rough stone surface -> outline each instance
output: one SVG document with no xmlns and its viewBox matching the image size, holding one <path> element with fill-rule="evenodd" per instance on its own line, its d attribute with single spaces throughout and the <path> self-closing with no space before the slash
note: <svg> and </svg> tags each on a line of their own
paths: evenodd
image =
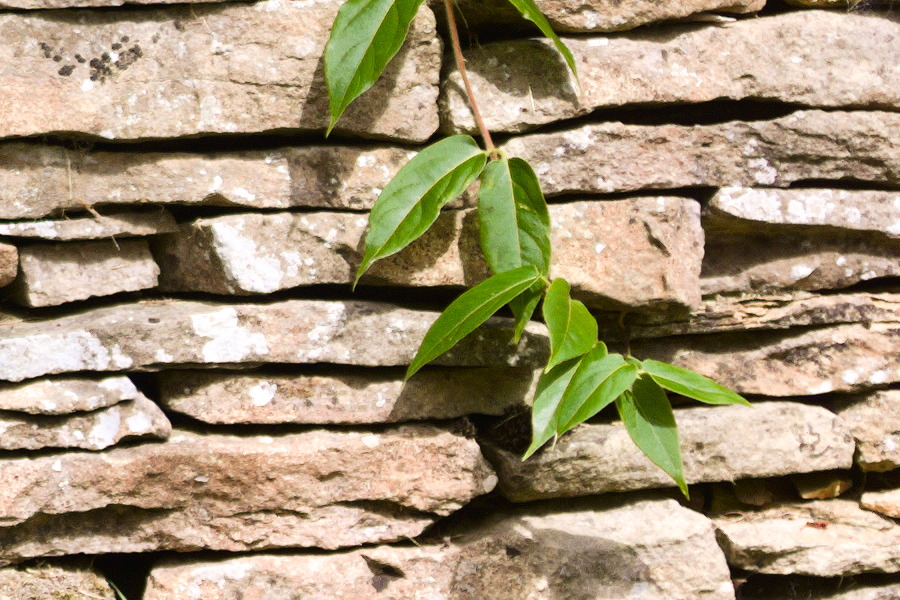
<svg viewBox="0 0 900 600">
<path fill-rule="evenodd" d="M 62 416 L 27 416 L 12 413 L 0 413 L 0 449 L 9 450 L 52 448 L 79 448 L 91 450 L 100 450 L 116 444 L 123 439 L 139 437 L 154 438 L 166 438 L 172 429 L 169 421 L 158 406 L 141 394 L 136 399 L 123 402 L 91 412 Z"/>
<path fill-rule="evenodd" d="M 7 483 L 1 491 L 0 561 L 12 561 L 27 557 L 75 553 L 132 552 L 153 549 L 185 550 L 202 548 L 235 551 L 293 546 L 315 546 L 328 549 L 414 537 L 439 516 L 446 516 L 495 486 L 496 479 L 475 441 L 438 427 L 421 425 L 396 428 L 379 433 L 314 431 L 273 436 L 236 436 L 175 432 L 167 442 L 114 449 L 101 453 L 73 453 L 26 459 L 0 460 L 0 479 Z"/>
<path fill-rule="evenodd" d="M 79 10 L 65 13 L 10 13 L 0 17 L 0 69 L 5 74 L 0 103 L 6 108 L 0 116 L 0 137 L 37 135 L 58 132 L 77 132 L 109 139 L 147 139 L 203 134 L 320 131 L 328 124 L 328 103 L 321 58 L 331 25 L 342 1 L 267 0 L 254 4 L 200 5 L 128 12 Z M 339 125 L 341 132 L 425 142 L 438 127 L 436 102 L 441 50 L 431 10 L 423 7 L 411 28 L 409 41 L 369 93 L 350 109 Z"/>
<path fill-rule="evenodd" d="M 900 519 L 900 488 L 886 491 L 867 491 L 861 495 L 860 505 L 864 508 L 892 518 Z"/>
<path fill-rule="evenodd" d="M 679 428 L 686 480 L 690 483 L 734 480 L 743 478 L 766 477 L 838 468 L 847 468 L 852 465 L 854 445 L 848 430 L 832 413 L 822 408 L 787 402 L 762 402 L 751 408 L 737 406 L 682 408 L 675 411 Z M 523 463 L 519 455 L 489 444 L 485 449 L 498 472 L 501 490 L 506 497 L 517 502 L 546 498 L 582 496 L 609 492 L 673 486 L 672 480 L 636 448 L 622 423 L 582 425 L 560 439 L 554 448 L 548 448 Z"/>
<path fill-rule="evenodd" d="M 680 31 L 649 30 L 611 37 L 565 39 L 578 65 L 582 93 L 578 96 L 573 78 L 551 42 L 544 40 L 504 41 L 475 48 L 467 54 L 467 69 L 487 127 L 494 131 L 521 132 L 549 122 L 582 116 L 600 108 L 636 104 L 692 103 L 722 99 L 741 100 L 745 99 L 778 100 L 806 106 L 889 109 L 900 108 L 900 53 L 894 40 L 900 35 L 900 23 L 877 17 L 819 11 L 790 13 L 732 23 L 723 27 L 686 28 Z M 444 129 L 450 132 L 477 130 L 458 71 L 453 71 L 445 81 L 441 102 Z M 873 56 L 872 45 L 892 49 Z"/>
<path fill-rule="evenodd" d="M 604 202 L 576 202 L 550 206 L 554 263 L 550 275 L 568 279 L 576 296 L 593 306 L 662 307 L 686 308 L 699 303 L 699 272 L 703 251 L 703 233 L 699 221 L 699 205 L 693 200 L 674 197 L 654 197 Z M 264 293 L 303 285 L 352 282 L 362 251 L 367 217 L 356 214 L 319 212 L 311 213 L 242 214 L 202 219 L 183 225 L 179 233 L 162 237 L 155 250 L 162 268 L 161 285 L 166 290 L 241 294 Z M 399 254 L 377 263 L 361 282 L 413 286 L 473 285 L 491 274 L 481 255 L 476 211 L 446 211 L 431 231 Z"/>
<path fill-rule="evenodd" d="M 900 323 L 874 323 L 870 324 L 852 324 L 806 330 L 801 329 L 776 332 L 740 333 L 655 340 L 632 344 L 635 355 L 670 362 L 697 371 L 742 394 L 773 396 L 778 397 L 816 395 L 836 391 L 860 391 L 900 381 Z"/>
<path fill-rule="evenodd" d="M 844 179 L 900 187 L 900 150 L 893 141 L 900 136 L 900 114 L 888 112 L 827 112 L 811 110 L 768 121 L 732 122 L 708 125 L 627 125 L 619 123 L 594 124 L 561 132 L 520 136 L 502 145 L 506 153 L 529 160 L 540 176 L 542 188 L 549 195 L 568 193 L 602 193 L 691 186 L 765 186 L 786 187 L 793 182 L 812 179 Z"/>
<path fill-rule="evenodd" d="M 258 423 L 262 424 L 291 423 L 313 424 L 398 422 L 415 420 L 456 418 L 475 413 L 499 416 L 512 408 L 525 407 L 540 371 L 518 368 L 485 368 L 481 369 L 424 370 L 404 384 L 402 373 L 393 371 L 368 373 L 346 372 L 286 375 L 213 373 L 202 371 L 164 371 L 160 376 L 161 403 L 168 409 L 213 424 Z"/>
<path fill-rule="evenodd" d="M 154 288 L 158 284 L 159 269 L 151 254 L 147 240 L 105 240 L 81 243 L 59 244 L 39 244 L 23 247 L 19 252 L 20 276 L 11 289 L 13 300 L 30 307 L 52 306 L 97 296 Z"/>
<path fill-rule="evenodd" d="M 627 597 L 642 600 L 734 599 L 734 595 L 723 556 L 717 547 L 709 520 L 668 500 L 649 500 L 633 502 L 597 502 L 551 511 L 540 508 L 501 515 L 460 536 L 452 536 L 446 545 L 368 548 L 342 554 L 277 556 L 260 554 L 218 561 L 171 559 L 153 568 L 144 600 L 235 600 L 253 597 L 281 600 L 298 597 L 403 600 L 412 598 L 456 600 L 487 598 L 502 600 L 577 598 L 586 600 Z"/>
<path fill-rule="evenodd" d="M 704 12 L 715 11 L 730 13 L 743 13 L 759 11 L 765 4 L 765 0 L 672 0 L 665 2 L 656 2 L 652 0 L 629 0 L 624 2 L 613 0 L 536 0 L 536 4 L 556 31 L 579 33 L 620 31 L 655 22 L 703 16 Z M 523 26 L 523 18 L 510 4 L 501 0 L 458 0 L 457 4 L 465 19 L 466 25 L 471 28 L 493 28 L 503 24 L 504 29 Z M 442 3 L 438 0 L 428 0 L 437 15 L 442 18 Z"/>
<path fill-rule="evenodd" d="M 115 405 L 123 401 L 137 399 L 140 394 L 129 378 L 121 376 L 114 376 L 96 380 L 92 379 L 74 378 L 42 379 L 18 385 L 0 385 L 0 410 L 19 412 L 37 415 L 65 415 L 70 413 L 91 411 Z"/>
<path fill-rule="evenodd" d="M 0 288 L 13 282 L 17 275 L 18 271 L 18 252 L 15 246 L 8 244 L 0 243 Z"/>
<path fill-rule="evenodd" d="M 808 227 L 818 227 L 869 232 L 895 238 L 900 237 L 900 192 L 882 191 L 857 191 L 821 188 L 779 189 L 751 188 L 725 188 L 718 191 L 709 202 L 704 212 L 704 228 L 709 229 L 715 228 L 732 232 L 739 231 L 747 232 L 770 226 L 773 233 L 785 233 L 785 226 L 794 226 L 795 231 L 804 232 L 808 236 L 818 232 Z"/>
<path fill-rule="evenodd" d="M 715 519 L 719 540 L 731 566 L 755 572 L 784 575 L 791 574 L 830 577 L 846 576 L 869 572 L 894 573 L 900 571 L 900 527 L 897 523 L 861 509 L 856 501 L 835 499 L 794 504 L 777 505 L 757 512 L 724 515 Z"/>
<path fill-rule="evenodd" d="M 883 390 L 862 396 L 835 399 L 832 403 L 832 408 L 848 426 L 857 441 L 857 461 L 864 471 L 889 471 L 900 467 L 900 390 Z"/>
<path fill-rule="evenodd" d="M 27 599 L 54 600 L 69 600 L 87 598 L 98 600 L 116 600 L 114 592 L 103 578 L 94 572 L 74 568 L 43 565 L 30 567 L 22 570 L 11 568 L 0 569 L 0 600 L 23 600 Z"/>
<path fill-rule="evenodd" d="M 309 363 L 357 364 L 367 366 L 403 366 L 412 360 L 425 333 L 437 317 L 437 312 L 412 310 L 375 302 L 292 300 L 259 305 L 249 304 L 226 305 L 191 301 L 161 300 L 109 306 L 61 318 L 0 325 L 0 380 L 15 381 L 50 374 L 83 371 L 114 371 L 153 368 L 175 364 L 280 363 L 296 364 Z M 435 363 L 456 366 L 544 366 L 549 354 L 545 327 L 537 323 L 529 324 L 518 345 L 511 345 L 513 321 L 505 318 L 493 318 Z"/>
<path fill-rule="evenodd" d="M 108 212 L 98 217 L 93 215 L 55 220 L 0 223 L 0 235 L 4 236 L 62 241 L 124 237 L 145 236 L 176 231 L 178 226 L 170 214 L 163 209 L 144 212 Z"/>
</svg>

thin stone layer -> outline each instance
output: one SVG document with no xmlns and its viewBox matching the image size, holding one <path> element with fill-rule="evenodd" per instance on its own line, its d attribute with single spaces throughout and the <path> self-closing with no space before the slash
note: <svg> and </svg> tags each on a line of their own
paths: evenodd
<svg viewBox="0 0 900 600">
<path fill-rule="evenodd" d="M 129 378 L 122 376 L 112 376 L 100 379 L 68 378 L 40 379 L 17 385 L 3 384 L 0 388 L 0 410 L 39 415 L 66 415 L 72 413 L 92 411 L 114 405 L 124 401 L 137 399 L 140 394 Z"/>
<path fill-rule="evenodd" d="M 860 505 L 865 509 L 896 519 L 900 519 L 900 488 L 896 489 L 879 491 L 868 491 L 863 493 L 860 500 Z"/>
<path fill-rule="evenodd" d="M 70 217 L 65 219 L 0 223 L 0 236 L 7 236 L 15 238 L 30 238 L 60 241 L 147 236 L 177 231 L 177 224 L 171 214 L 162 208 L 149 211 L 104 211 L 105 214 Z"/>
</svg>

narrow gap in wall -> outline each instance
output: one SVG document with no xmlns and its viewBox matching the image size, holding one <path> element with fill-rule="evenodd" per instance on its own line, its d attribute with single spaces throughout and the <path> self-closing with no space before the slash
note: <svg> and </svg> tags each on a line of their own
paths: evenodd
<svg viewBox="0 0 900 600">
<path fill-rule="evenodd" d="M 823 188 L 852 191 L 875 191 L 896 192 L 900 189 L 900 185 L 892 185 L 882 181 L 864 181 L 848 179 L 805 179 L 790 183 L 789 189 Z"/>
<path fill-rule="evenodd" d="M 148 576 L 152 568 L 159 559 L 167 553 L 159 552 L 149 552 L 147 553 L 119 553 L 98 555 L 93 558 L 94 567 L 109 581 L 116 586 L 126 600 L 141 600 L 145 591 Z"/>
<path fill-rule="evenodd" d="M 794 575 L 769 575 L 747 572 L 735 571 L 732 577 L 742 582 L 739 591 L 738 600 L 769 600 L 776 598 L 787 600 L 805 600 L 812 597 L 822 597 L 865 587 L 896 583 L 899 578 L 895 575 L 865 575 L 829 578 Z"/>
<path fill-rule="evenodd" d="M 704 205 L 719 188 L 707 186 L 687 186 L 675 188 L 646 188 L 621 192 L 603 193 L 564 193 L 547 197 L 548 204 L 552 205 L 586 201 L 598 201 L 596 202 L 627 200 L 638 198 L 664 196 L 692 198 Z"/>
</svg>

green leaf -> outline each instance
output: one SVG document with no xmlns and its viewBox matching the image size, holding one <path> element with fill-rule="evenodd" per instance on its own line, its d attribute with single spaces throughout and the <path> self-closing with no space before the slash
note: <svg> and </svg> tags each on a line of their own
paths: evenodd
<svg viewBox="0 0 900 600">
<path fill-rule="evenodd" d="M 384 189 L 373 207 L 369 217 L 369 230 L 366 237 L 364 256 L 356 274 L 354 287 L 364 272 L 377 260 L 397 253 L 426 232 L 438 217 L 443 206 L 460 195 L 480 174 L 488 158 L 471 136 L 459 135 L 444 139 L 430 146 L 419 153 L 403 167 Z"/>
<path fill-rule="evenodd" d="M 537 177 L 527 162 L 519 158 L 495 160 L 486 167 L 481 184 L 478 207 L 481 230 L 481 246 L 488 264 L 495 273 L 506 271 L 527 264 L 534 265 L 543 276 L 548 276 L 551 254 L 549 212 Z"/>
<path fill-rule="evenodd" d="M 536 308 L 543 295 L 545 285 L 544 281 L 540 281 L 533 286 L 511 301 L 509 306 L 515 318 L 515 325 L 513 342 L 518 343 L 525 328 L 531 319 Z"/>
<path fill-rule="evenodd" d="M 677 484 L 684 495 L 688 498 L 688 489 L 683 473 L 683 466 L 677 430 L 672 409 L 664 390 L 648 376 L 641 376 L 636 381 L 631 392 L 627 391 L 616 399 L 616 406 L 630 436 L 639 449 L 655 464 L 668 474 Z"/>
<path fill-rule="evenodd" d="M 695 372 L 663 362 L 652 360 L 646 360 L 641 362 L 643 370 L 652 377 L 657 384 L 668 390 L 699 401 L 704 403 L 717 405 L 736 404 L 751 405 L 748 401 L 738 394 Z"/>
<path fill-rule="evenodd" d="M 331 116 L 328 132 L 329 134 L 348 105 L 376 82 L 387 65 L 404 43 L 409 27 L 423 0 L 348 0 L 340 8 L 332 26 L 330 35 L 324 54 L 325 77 L 329 94 Z"/>
<path fill-rule="evenodd" d="M 547 370 L 564 361 L 584 354 L 592 350 L 597 342 L 598 334 L 598 326 L 596 321 L 581 302 L 570 300 L 569 285 L 564 279 L 556 279 L 551 284 L 544 300 L 543 313 L 550 334 L 551 356 L 547 366 Z"/>
<path fill-rule="evenodd" d="M 557 435 L 562 434 L 595 415 L 626 391 L 631 389 L 638 375 L 638 368 L 628 363 L 620 353 L 607 355 L 605 346 L 601 344 L 582 359 L 570 385 L 566 390 L 559 408 Z"/>
<path fill-rule="evenodd" d="M 532 442 L 521 459 L 526 460 L 548 441 L 556 435 L 557 425 L 557 408 L 580 362 L 580 359 L 572 359 L 557 366 L 542 374 L 539 380 L 532 408 Z"/>
<path fill-rule="evenodd" d="M 571 52 L 565 45 L 553 30 L 549 23 L 533 0 L 509 0 L 512 5 L 521 13 L 524 18 L 535 23 L 544 35 L 553 41 L 556 48 L 563 56 L 576 79 L 578 76 L 574 57 Z"/>
<path fill-rule="evenodd" d="M 463 293 L 436 320 L 426 334 L 406 374 L 407 380 L 423 366 L 448 350 L 474 330 L 502 307 L 538 281 L 540 276 L 533 266 L 525 266 L 514 270 L 495 275 Z"/>
</svg>

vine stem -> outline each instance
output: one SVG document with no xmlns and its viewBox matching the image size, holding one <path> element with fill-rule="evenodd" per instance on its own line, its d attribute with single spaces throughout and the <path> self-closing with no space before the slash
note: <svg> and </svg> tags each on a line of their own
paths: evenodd
<svg viewBox="0 0 900 600">
<path fill-rule="evenodd" d="M 467 97 L 477 124 L 484 141 L 486 149 L 490 154 L 492 160 L 499 159 L 499 152 L 492 140 L 490 133 L 485 124 L 479 109 L 468 77 L 453 8 L 453 0 L 444 0 L 451 40 L 456 63 L 463 81 Z"/>
</svg>

